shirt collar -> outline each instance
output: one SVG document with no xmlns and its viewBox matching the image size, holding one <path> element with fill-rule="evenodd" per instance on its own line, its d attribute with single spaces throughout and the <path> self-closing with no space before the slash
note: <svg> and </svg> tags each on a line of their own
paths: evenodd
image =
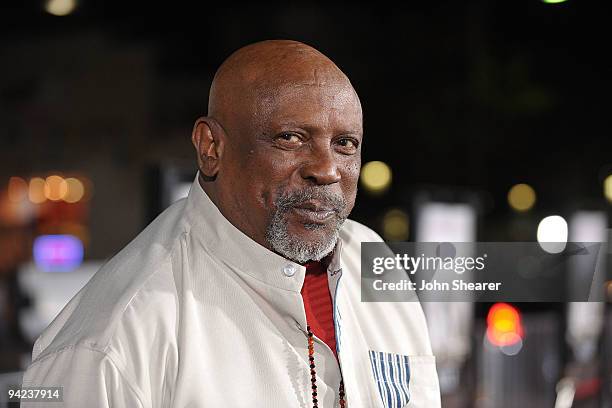
<svg viewBox="0 0 612 408">
<path fill-rule="evenodd" d="M 296 292 L 300 292 L 303 285 L 306 268 L 298 263 L 287 259 L 264 247 L 249 237 L 229 222 L 200 186 L 198 172 L 188 194 L 185 210 L 186 219 L 190 227 L 190 233 L 214 256 L 219 259 L 225 264 L 260 281 L 278 288 Z M 339 268 L 342 244 L 339 238 L 328 267 L 328 271 L 333 271 Z"/>
</svg>

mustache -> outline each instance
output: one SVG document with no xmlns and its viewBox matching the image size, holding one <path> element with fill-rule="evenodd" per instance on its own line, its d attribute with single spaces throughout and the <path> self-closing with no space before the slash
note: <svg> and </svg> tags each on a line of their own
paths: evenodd
<svg viewBox="0 0 612 408">
<path fill-rule="evenodd" d="M 278 210 L 282 212 L 285 212 L 306 202 L 312 200 L 319 201 L 324 206 L 331 209 L 337 214 L 341 214 L 345 209 L 347 205 L 346 200 L 341 196 L 337 194 L 328 192 L 321 188 L 312 186 L 301 189 L 291 192 L 285 192 L 279 196 L 275 202 Z"/>
</svg>

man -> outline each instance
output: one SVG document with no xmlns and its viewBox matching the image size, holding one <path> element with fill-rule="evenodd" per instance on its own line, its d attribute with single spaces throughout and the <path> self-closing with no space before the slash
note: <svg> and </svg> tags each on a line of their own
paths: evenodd
<svg viewBox="0 0 612 408">
<path fill-rule="evenodd" d="M 187 198 L 171 206 L 94 276 L 36 341 L 33 360 L 24 377 L 24 386 L 62 386 L 65 407 L 402 407 L 439 407 L 438 379 L 422 311 L 418 303 L 360 303 L 360 242 L 382 240 L 373 231 L 347 218 L 354 205 L 359 174 L 362 137 L 362 113 L 359 98 L 346 76 L 324 54 L 295 41 L 265 41 L 242 48 L 229 57 L 216 72 L 210 91 L 208 116 L 196 120 L 192 136 L 200 169 Z"/>
</svg>

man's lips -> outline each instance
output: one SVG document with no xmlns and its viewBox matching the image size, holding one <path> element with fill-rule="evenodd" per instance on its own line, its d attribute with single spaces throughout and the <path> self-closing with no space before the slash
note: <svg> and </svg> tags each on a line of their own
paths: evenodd
<svg viewBox="0 0 612 408">
<path fill-rule="evenodd" d="M 314 200 L 311 200 L 298 204 L 293 208 L 296 208 L 303 209 L 316 212 L 324 212 L 335 211 L 333 207 L 323 205 L 321 202 Z"/>
<path fill-rule="evenodd" d="M 301 203 L 293 207 L 293 211 L 308 223 L 323 224 L 329 221 L 335 215 L 336 211 L 333 207 L 326 206 L 319 202 L 315 201 L 306 201 L 308 202 Z"/>
</svg>

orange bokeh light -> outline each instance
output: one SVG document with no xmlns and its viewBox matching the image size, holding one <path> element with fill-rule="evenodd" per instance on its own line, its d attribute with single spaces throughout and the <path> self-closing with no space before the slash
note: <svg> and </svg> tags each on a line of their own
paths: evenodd
<svg viewBox="0 0 612 408">
<path fill-rule="evenodd" d="M 519 311 L 514 307 L 505 303 L 496 303 L 490 308 L 487 318 L 487 337 L 490 342 L 497 346 L 506 346 L 515 344 L 523 340 L 524 332 Z"/>
</svg>

